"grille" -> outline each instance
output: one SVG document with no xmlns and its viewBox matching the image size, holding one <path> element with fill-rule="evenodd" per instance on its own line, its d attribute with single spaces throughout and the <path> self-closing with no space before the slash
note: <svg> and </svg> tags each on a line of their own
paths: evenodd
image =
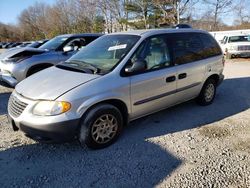
<svg viewBox="0 0 250 188">
<path fill-rule="evenodd" d="M 249 51 L 250 49 L 250 45 L 245 45 L 243 46 L 238 46 L 238 50 L 241 51 Z"/>
<path fill-rule="evenodd" d="M 11 115 L 14 117 L 16 117 L 16 118 L 20 116 L 24 110 L 26 108 L 27 104 L 21 101 L 16 97 L 12 95 L 11 95 L 9 99 L 8 106 L 8 111 L 10 114 Z"/>
</svg>

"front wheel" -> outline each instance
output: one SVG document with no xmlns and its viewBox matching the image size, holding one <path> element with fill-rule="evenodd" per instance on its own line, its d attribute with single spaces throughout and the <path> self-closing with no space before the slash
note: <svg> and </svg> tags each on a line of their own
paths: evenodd
<svg viewBox="0 0 250 188">
<path fill-rule="evenodd" d="M 123 124 L 123 119 L 119 109 L 112 105 L 108 104 L 100 104 L 95 107 L 88 112 L 83 118 L 81 124 L 79 136 L 79 140 L 82 145 L 86 145 L 90 148 L 94 149 L 98 149 L 106 147 L 110 145 L 116 141 L 120 134 L 122 130 Z"/>
<path fill-rule="evenodd" d="M 198 104 L 203 105 L 201 106 L 205 106 L 208 105 L 212 103 L 215 97 L 216 93 L 216 83 L 214 79 L 208 79 L 205 83 L 199 95 L 196 100 Z"/>
</svg>

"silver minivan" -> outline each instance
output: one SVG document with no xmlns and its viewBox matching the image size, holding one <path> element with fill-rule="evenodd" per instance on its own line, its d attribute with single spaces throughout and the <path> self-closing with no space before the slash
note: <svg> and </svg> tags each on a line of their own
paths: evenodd
<svg viewBox="0 0 250 188">
<path fill-rule="evenodd" d="M 109 34 L 99 38 L 66 61 L 29 77 L 17 85 L 9 100 L 8 108 L 9 118 L 14 130 L 21 130 L 28 136 L 36 140 L 59 141 L 77 138 L 82 143 L 91 148 L 103 148 L 113 143 L 120 135 L 124 126 L 129 122 L 136 119 L 161 110 L 179 103 L 194 99 L 201 105 L 208 105 L 213 102 L 217 87 L 224 78 L 223 73 L 224 61 L 222 52 L 219 46 L 212 36 L 205 31 L 189 29 L 156 29 L 154 30 L 143 30 Z"/>
</svg>

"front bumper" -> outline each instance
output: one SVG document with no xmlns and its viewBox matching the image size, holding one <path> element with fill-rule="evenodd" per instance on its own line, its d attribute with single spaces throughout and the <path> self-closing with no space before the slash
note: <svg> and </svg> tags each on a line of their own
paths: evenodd
<svg viewBox="0 0 250 188">
<path fill-rule="evenodd" d="M 56 123 L 52 123 L 40 126 L 20 123 L 16 123 L 11 117 L 9 117 L 9 121 L 14 131 L 21 130 L 26 136 L 38 141 L 45 141 L 49 142 L 52 141 L 57 142 L 61 142 L 71 140 L 77 135 L 77 128 L 79 124 L 79 119 L 66 121 Z"/>
<path fill-rule="evenodd" d="M 13 77 L 9 74 L 5 74 L 1 72 L 0 73 L 0 81 L 2 81 L 6 83 L 12 87 L 15 87 L 17 85 L 18 81 Z"/>
<path fill-rule="evenodd" d="M 18 82 L 16 78 L 14 77 L 13 76 L 11 73 L 13 69 L 14 65 L 15 64 L 9 63 L 7 64 L 2 62 L 1 60 L 0 62 L 0 81 L 4 82 L 11 86 L 11 87 L 15 87 Z"/>
<path fill-rule="evenodd" d="M 76 114 L 73 110 L 59 115 L 51 116 L 37 116 L 32 113 L 34 107 L 38 101 L 26 98 L 15 91 L 12 94 L 8 104 L 9 121 L 14 131 L 20 130 L 26 134 L 29 137 L 33 138 L 34 140 L 47 141 L 54 141 L 58 142 L 70 140 L 76 136 L 80 123 L 80 116 Z M 20 109 L 21 106 L 26 106 Z"/>
<path fill-rule="evenodd" d="M 250 55 L 250 51 L 228 51 L 228 53 L 227 51 L 228 55 L 234 56 L 245 57 L 249 57 Z"/>
</svg>

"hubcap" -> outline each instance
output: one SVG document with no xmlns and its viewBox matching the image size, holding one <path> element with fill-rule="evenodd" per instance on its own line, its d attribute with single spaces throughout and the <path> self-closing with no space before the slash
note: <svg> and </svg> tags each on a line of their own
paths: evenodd
<svg viewBox="0 0 250 188">
<path fill-rule="evenodd" d="M 118 124 L 116 118 L 111 114 L 106 114 L 101 116 L 94 122 L 94 123 L 92 127 L 91 134 L 93 139 L 98 143 L 103 144 L 108 142 L 113 139 L 117 132 L 118 128 Z"/>
<path fill-rule="evenodd" d="M 213 84 L 208 84 L 205 91 L 205 98 L 206 102 L 209 102 L 213 99 L 214 95 L 215 89 Z"/>
</svg>

